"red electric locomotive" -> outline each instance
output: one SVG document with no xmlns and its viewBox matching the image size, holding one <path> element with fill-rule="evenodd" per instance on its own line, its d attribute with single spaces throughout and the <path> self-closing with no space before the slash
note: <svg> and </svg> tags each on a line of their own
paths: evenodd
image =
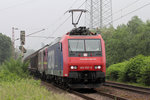
<svg viewBox="0 0 150 100">
<path fill-rule="evenodd" d="M 72 23 L 75 27 L 72 31 L 68 32 L 67 34 L 60 38 L 58 38 L 52 43 L 35 52 L 35 53 L 26 58 L 25 60 L 30 60 L 30 64 L 29 69 L 32 73 L 41 77 L 42 79 L 46 79 L 62 85 L 68 86 L 72 88 L 96 88 L 98 87 L 105 82 L 106 63 L 105 50 L 105 46 L 104 41 L 100 34 L 93 33 L 89 31 L 86 27 L 82 27 L 76 28 L 77 23 Z M 71 11 L 73 15 L 73 11 L 78 11 L 85 12 L 85 10 L 69 10 Z"/>
<path fill-rule="evenodd" d="M 66 35 L 60 40 L 61 45 L 62 43 L 63 69 L 63 77 L 66 77 L 68 82 L 69 86 L 79 88 L 93 88 L 97 87 L 101 84 L 105 82 L 106 61 L 105 52 L 105 46 L 104 41 L 101 36 L 100 34 L 94 34 L 84 27 L 78 27 L 80 28 L 76 28 Z"/>
</svg>

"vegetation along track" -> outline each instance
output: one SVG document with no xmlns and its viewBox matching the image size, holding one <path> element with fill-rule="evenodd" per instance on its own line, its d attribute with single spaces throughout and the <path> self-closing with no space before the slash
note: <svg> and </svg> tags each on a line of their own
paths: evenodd
<svg viewBox="0 0 150 100">
<path fill-rule="evenodd" d="M 131 91 L 136 92 L 142 94 L 146 94 L 150 95 L 150 88 L 147 88 L 135 86 L 124 84 L 115 82 L 107 81 L 104 86 L 107 86 L 117 88 Z"/>
</svg>

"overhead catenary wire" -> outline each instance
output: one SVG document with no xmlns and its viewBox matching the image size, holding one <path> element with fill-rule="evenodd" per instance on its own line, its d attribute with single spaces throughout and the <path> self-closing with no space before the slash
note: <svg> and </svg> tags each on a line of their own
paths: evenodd
<svg viewBox="0 0 150 100">
<path fill-rule="evenodd" d="M 50 37 L 42 36 L 30 36 L 32 35 L 40 32 L 46 30 L 44 29 L 43 29 L 39 31 L 26 35 L 25 37 L 32 37 L 45 38 L 47 39 L 52 38 L 52 39 L 57 37 L 51 37 L 63 24 L 68 20 L 70 20 L 68 19 L 72 16 L 71 15 L 68 17 L 67 18 L 63 23 L 59 25 L 53 33 L 53 34 L 52 33 Z M 71 6 L 70 5 L 69 9 L 73 7 L 73 5 L 78 1 L 76 0 L 75 0 Z M 79 7 L 79 8 L 82 7 L 85 2 L 80 6 Z M 14 40 L 19 40 L 21 38 L 18 38 Z M 59 19 L 60 19 L 60 18 L 59 17 Z"/>
<path fill-rule="evenodd" d="M 29 34 L 24 37 L 33 37 L 44 38 L 48 39 L 50 38 L 54 38 L 56 37 L 52 37 L 40 36 L 30 36 L 33 35 L 45 30 L 46 29 L 42 29 L 42 30 Z M 77 1 L 78 0 L 75 0 L 71 6 L 69 7 L 72 8 L 73 6 Z M 13 7 L 17 6 L 18 4 L 15 5 L 7 8 L 7 9 Z M 23 4 L 21 5 L 28 3 L 26 2 L 20 4 Z M 21 38 L 18 38 L 14 40 L 19 40 Z M 28 0 L 28 2 L 29 2 L 29 1 Z"/>
<path fill-rule="evenodd" d="M 41 38 L 46 38 L 46 39 L 50 38 L 54 38 L 56 37 L 52 37 L 42 36 L 27 36 L 30 37 Z"/>
<path fill-rule="evenodd" d="M 36 34 L 45 30 L 46 29 L 42 29 L 42 30 L 37 31 L 29 34 L 24 37 L 28 37 L 34 34 Z M 17 38 L 16 40 L 15 38 L 15 41 L 20 39 L 21 38 Z"/>
<path fill-rule="evenodd" d="M 112 14 L 113 16 L 120 12 L 121 12 L 125 9 L 126 9 L 135 4 L 139 1 L 141 0 L 136 0 L 134 1 L 128 5 L 113 13 Z M 106 18 L 102 20 L 105 20 L 103 21 L 110 19 L 108 18 L 112 16 L 111 15 Z"/>
<path fill-rule="evenodd" d="M 123 11 L 125 9 L 126 9 L 135 4 L 139 1 L 141 0 L 136 0 L 134 1 L 128 5 L 115 12 L 114 11 L 113 15 Z"/>
<path fill-rule="evenodd" d="M 54 21 L 53 25 L 54 25 L 64 17 L 64 14 L 62 14 L 61 17 L 60 17 L 55 21 Z M 69 8 L 70 10 L 73 6 L 74 5 L 76 4 L 78 0 L 75 0 Z M 67 10 L 68 10 L 68 9 L 67 8 Z"/>
<path fill-rule="evenodd" d="M 130 12 L 125 14 L 122 16 L 113 20 L 113 22 L 117 21 L 123 18 L 124 17 L 125 17 L 137 11 L 150 5 L 150 2 L 146 4 Z M 105 27 L 109 25 L 108 23 L 106 26 L 105 24 Z"/>
<path fill-rule="evenodd" d="M 53 33 L 53 34 L 52 33 L 50 37 L 42 36 L 30 36 L 40 32 L 46 30 L 44 29 L 43 29 L 39 31 L 26 35 L 25 37 L 33 37 L 44 38 L 49 39 L 50 38 L 54 38 L 56 37 L 51 37 L 63 24 L 68 20 L 70 20 L 68 19 L 72 16 L 71 15 L 68 17 L 67 18 L 64 22 L 63 20 L 63 23 L 59 25 Z M 76 0 L 75 0 L 69 9 L 73 7 L 73 5 L 78 1 Z M 85 2 L 83 4 L 78 7 L 79 8 L 83 6 Z M 19 40 L 21 38 L 18 38 L 14 40 Z"/>
<path fill-rule="evenodd" d="M 45 30 L 46 29 L 44 29 L 37 31 L 29 34 L 27 35 L 26 36 L 26 37 L 30 36 L 34 34 L 36 34 Z"/>
<path fill-rule="evenodd" d="M 66 18 L 63 22 L 63 23 L 60 24 L 53 32 L 50 36 L 51 36 L 56 32 L 57 32 L 59 28 L 67 22 L 71 16 L 70 14 L 70 16 Z M 80 8 L 85 4 L 87 0 L 86 0 L 77 8 L 79 9 Z"/>
</svg>

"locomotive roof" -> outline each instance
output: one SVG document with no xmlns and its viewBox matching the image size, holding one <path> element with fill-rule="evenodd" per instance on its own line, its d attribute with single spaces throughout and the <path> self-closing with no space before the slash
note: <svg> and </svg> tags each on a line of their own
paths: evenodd
<svg viewBox="0 0 150 100">
<path fill-rule="evenodd" d="M 69 33 L 66 34 L 69 35 L 75 35 L 73 36 L 78 35 L 85 35 L 83 36 L 88 35 L 97 35 L 97 33 L 93 33 L 88 29 L 90 28 L 83 27 L 80 27 L 72 29 Z"/>
</svg>

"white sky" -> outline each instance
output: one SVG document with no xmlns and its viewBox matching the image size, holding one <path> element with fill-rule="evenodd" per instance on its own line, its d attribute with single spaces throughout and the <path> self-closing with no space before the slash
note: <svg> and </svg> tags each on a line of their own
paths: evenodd
<svg viewBox="0 0 150 100">
<path fill-rule="evenodd" d="M 18 27 L 16 28 L 20 29 L 15 31 L 15 38 L 19 38 L 20 30 L 25 30 L 27 35 L 28 34 L 38 31 L 42 29 L 46 29 L 46 30 L 35 35 L 33 36 L 52 36 L 54 37 L 61 36 L 72 29 L 73 27 L 71 23 L 71 18 L 60 28 L 55 32 L 57 28 L 66 18 L 70 16 L 70 14 L 69 13 L 65 14 L 64 13 L 71 8 L 77 8 L 86 0 L 0 0 L 0 33 L 2 33 L 10 37 L 12 36 L 12 27 Z M 141 19 L 145 21 L 149 19 L 150 21 L 150 15 L 149 11 L 150 9 L 150 5 L 149 5 L 140 10 L 137 11 L 113 23 L 115 27 L 116 26 L 123 23 L 126 24 L 131 18 L 132 17 L 136 15 L 140 17 Z M 35 50 L 41 47 L 41 43 L 43 42 L 45 44 L 50 43 L 51 39 L 35 38 L 28 37 L 27 39 L 26 37 L 26 43 L 25 48 L 29 49 L 33 49 Z M 148 3 L 150 3 L 150 0 L 139 0 L 139 1 L 130 7 L 127 8 L 115 14 L 114 14 L 113 19 L 119 18 L 127 13 L 136 9 Z M 113 13 L 123 8 L 137 0 L 112 0 Z M 15 41 L 16 47 L 19 46 L 20 41 Z M 85 20 L 83 16 L 81 20 Z M 79 25 L 85 25 L 80 23 Z M 81 7 L 84 8 L 84 7 L 85 6 Z"/>
</svg>

